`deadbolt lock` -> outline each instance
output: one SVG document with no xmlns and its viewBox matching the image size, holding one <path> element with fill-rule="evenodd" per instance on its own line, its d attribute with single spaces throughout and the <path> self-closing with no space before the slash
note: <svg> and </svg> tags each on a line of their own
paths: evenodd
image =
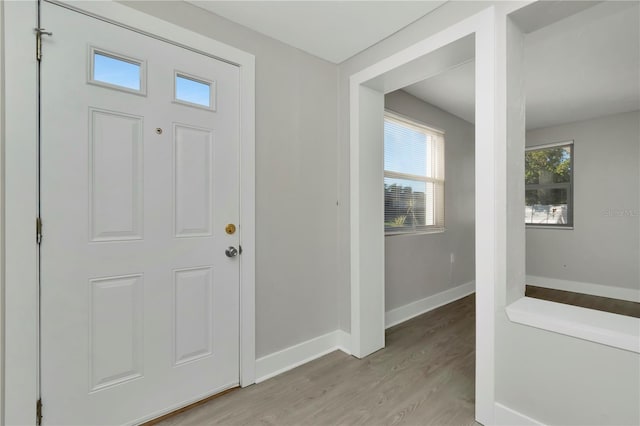
<svg viewBox="0 0 640 426">
<path fill-rule="evenodd" d="M 233 235 L 236 231 L 236 226 L 233 224 L 228 224 L 225 229 L 226 233 L 229 235 Z"/>
</svg>

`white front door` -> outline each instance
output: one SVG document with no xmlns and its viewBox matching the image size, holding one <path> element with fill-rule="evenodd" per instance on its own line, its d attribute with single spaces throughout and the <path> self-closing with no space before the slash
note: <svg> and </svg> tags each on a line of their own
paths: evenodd
<svg viewBox="0 0 640 426">
<path fill-rule="evenodd" d="M 239 258 L 225 255 L 227 247 L 238 247 L 238 232 L 226 232 L 227 224 L 239 225 L 239 72 L 238 67 L 43 1 L 41 24 L 54 35 L 46 40 L 41 67 L 41 211 L 44 231 L 41 247 L 41 387 L 44 410 L 43 424 L 115 425 L 140 422 L 239 384 Z"/>
</svg>

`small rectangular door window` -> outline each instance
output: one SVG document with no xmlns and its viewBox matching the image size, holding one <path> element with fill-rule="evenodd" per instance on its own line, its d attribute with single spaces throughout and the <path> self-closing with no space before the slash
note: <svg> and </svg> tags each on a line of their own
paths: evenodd
<svg viewBox="0 0 640 426">
<path fill-rule="evenodd" d="M 215 110 L 214 100 L 215 82 L 209 81 L 191 76 L 180 72 L 175 72 L 175 101 L 192 106 L 202 107 L 208 109 Z"/>
<path fill-rule="evenodd" d="M 110 52 L 103 51 L 92 47 L 90 50 L 90 68 L 89 83 L 139 94 L 146 94 L 145 79 L 145 63 L 146 62 Z"/>
</svg>

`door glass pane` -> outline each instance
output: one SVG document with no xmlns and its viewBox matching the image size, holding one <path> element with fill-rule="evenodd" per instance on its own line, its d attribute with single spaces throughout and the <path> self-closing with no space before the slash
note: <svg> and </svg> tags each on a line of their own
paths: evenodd
<svg viewBox="0 0 640 426">
<path fill-rule="evenodd" d="M 179 74 L 177 74 L 175 83 L 176 91 L 175 95 L 177 100 L 207 107 L 211 107 L 211 88 L 209 83 L 207 83 L 189 78 Z"/>
<path fill-rule="evenodd" d="M 141 88 L 141 64 L 132 62 L 103 54 L 98 52 L 94 52 L 93 80 L 125 88 L 139 91 Z"/>
<path fill-rule="evenodd" d="M 525 223 L 532 224 L 568 225 L 568 192 L 567 188 L 546 188 L 544 189 L 530 189 L 525 191 Z"/>
<path fill-rule="evenodd" d="M 432 209 L 427 210 L 427 198 L 433 200 L 433 184 L 420 181 L 390 178 L 384 177 L 385 226 L 385 229 L 389 231 L 400 231 L 413 229 L 418 226 L 433 225 L 433 213 Z"/>
</svg>

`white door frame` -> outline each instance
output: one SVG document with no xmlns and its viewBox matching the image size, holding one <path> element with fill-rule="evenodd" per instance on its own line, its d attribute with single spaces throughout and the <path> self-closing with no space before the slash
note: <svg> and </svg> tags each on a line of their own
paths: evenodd
<svg viewBox="0 0 640 426">
<path fill-rule="evenodd" d="M 497 87 L 496 74 L 496 10 L 491 7 L 376 63 L 350 77 L 350 199 L 351 337 L 351 352 L 359 358 L 384 347 L 384 260 L 383 205 L 381 185 L 383 172 L 382 159 L 381 123 L 384 91 L 380 85 L 386 74 L 453 42 L 471 34 L 475 34 L 476 88 L 475 165 L 476 295 L 476 420 L 485 425 L 494 424 L 494 353 L 495 289 L 499 284 L 504 226 L 506 217 L 500 201 L 504 195 L 503 183 L 499 178 L 503 165 L 496 159 L 507 143 L 499 131 L 499 112 L 496 108 Z"/>
<path fill-rule="evenodd" d="M 37 247 L 35 237 L 35 220 L 37 213 L 37 109 L 35 39 L 34 30 L 37 13 L 37 1 L 26 2 L 3 2 L 5 19 L 2 23 L 4 43 L 3 63 L 7 84 L 4 88 L 4 126 L 2 133 L 5 158 L 3 182 L 5 193 L 4 215 L 5 225 L 4 304 L 5 345 L 4 368 L 4 413 L 0 413 L 0 424 L 35 424 L 35 403 L 39 395 L 38 294 Z M 255 382 L 255 59 L 253 55 L 217 41 L 112 1 L 90 2 L 63 1 L 58 3 L 81 12 L 154 37 L 238 65 L 240 73 L 240 218 L 239 236 L 243 251 L 240 260 L 240 383 L 244 387 Z M 46 36 L 43 41 L 43 60 L 46 64 Z M 42 219 L 46 239 L 46 218 Z M 48 28 L 55 34 L 55 28 Z"/>
</svg>

